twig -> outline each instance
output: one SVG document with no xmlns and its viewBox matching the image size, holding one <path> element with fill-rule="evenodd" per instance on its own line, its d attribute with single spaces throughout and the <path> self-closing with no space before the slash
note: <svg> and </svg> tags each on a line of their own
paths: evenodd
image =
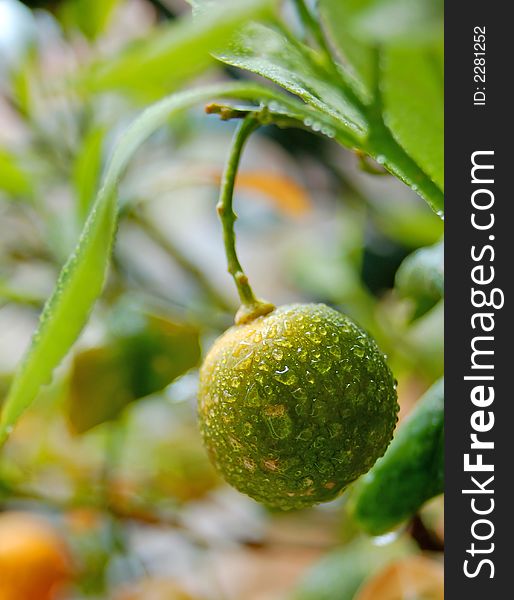
<svg viewBox="0 0 514 600">
<path fill-rule="evenodd" d="M 256 298 L 237 256 L 234 226 L 237 217 L 233 209 L 233 197 L 235 182 L 243 148 L 249 136 L 260 124 L 257 118 L 253 115 L 247 117 L 239 123 L 233 138 L 231 148 L 222 179 L 219 201 L 217 205 L 217 210 L 223 229 L 223 235 L 228 267 L 228 271 L 233 277 L 241 302 L 241 306 L 236 315 L 236 325 L 248 322 L 258 317 L 269 313 L 274 309 L 274 305 Z"/>
</svg>

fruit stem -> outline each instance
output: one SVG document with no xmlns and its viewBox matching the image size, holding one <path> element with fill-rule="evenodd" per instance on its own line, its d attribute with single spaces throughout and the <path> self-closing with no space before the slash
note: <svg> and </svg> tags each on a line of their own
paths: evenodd
<svg viewBox="0 0 514 600">
<path fill-rule="evenodd" d="M 236 177 L 240 162 L 242 151 L 248 138 L 259 126 L 259 120 L 253 116 L 247 116 L 238 125 L 233 138 L 230 151 L 223 174 L 217 211 L 222 225 L 225 250 L 229 272 L 233 277 L 241 302 L 241 306 L 236 315 L 235 320 L 236 324 L 242 324 L 269 313 L 275 308 L 272 304 L 256 298 L 237 256 L 234 226 L 237 216 L 233 209 L 233 197 Z"/>
</svg>

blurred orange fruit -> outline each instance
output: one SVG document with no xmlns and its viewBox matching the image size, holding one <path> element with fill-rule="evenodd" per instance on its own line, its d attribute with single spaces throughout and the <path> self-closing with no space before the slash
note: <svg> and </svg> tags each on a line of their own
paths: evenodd
<svg viewBox="0 0 514 600">
<path fill-rule="evenodd" d="M 263 170 L 248 170 L 238 173 L 235 184 L 237 190 L 244 189 L 249 190 L 253 192 L 257 192 L 270 202 L 286 216 L 296 217 L 300 217 L 309 212 L 312 208 L 312 202 L 307 190 L 291 178 L 281 173 L 273 173 Z M 210 176 L 217 186 L 221 183 L 221 173 L 211 171 Z"/>
<path fill-rule="evenodd" d="M 444 573 L 442 564 L 421 556 L 411 556 L 388 565 L 362 585 L 354 600 L 444 600 Z"/>
<path fill-rule="evenodd" d="M 70 558 L 64 542 L 58 533 L 48 522 L 31 514 L 18 512 L 0 513 L 0 600 L 54 600 L 70 574 Z"/>
<path fill-rule="evenodd" d="M 282 174 L 274 174 L 267 171 L 247 171 L 239 173 L 236 179 L 236 188 L 245 188 L 259 192 L 272 201 L 284 214 L 296 217 L 301 216 L 308 212 L 311 208 L 311 201 L 306 190 L 292 179 Z"/>
</svg>

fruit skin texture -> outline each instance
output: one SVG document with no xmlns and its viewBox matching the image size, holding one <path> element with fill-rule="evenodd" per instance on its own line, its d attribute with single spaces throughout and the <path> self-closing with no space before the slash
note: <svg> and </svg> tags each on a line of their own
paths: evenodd
<svg viewBox="0 0 514 600">
<path fill-rule="evenodd" d="M 283 306 L 244 325 L 233 326 L 216 341 L 206 357 L 200 372 L 199 415 L 201 432 L 211 459 L 228 483 L 263 504 L 282 509 L 302 508 L 333 499 L 350 483 L 367 471 L 385 451 L 393 435 L 398 409 L 395 382 L 382 354 L 372 339 L 346 316 L 322 304 L 293 304 Z"/>
</svg>

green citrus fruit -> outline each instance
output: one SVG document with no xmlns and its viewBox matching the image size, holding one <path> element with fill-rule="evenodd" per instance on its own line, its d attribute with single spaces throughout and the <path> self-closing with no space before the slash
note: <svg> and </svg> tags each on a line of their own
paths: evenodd
<svg viewBox="0 0 514 600">
<path fill-rule="evenodd" d="M 293 304 L 280 307 L 248 323 L 231 327 L 215 343 L 206 357 L 200 373 L 199 406 L 200 425 L 205 444 L 213 462 L 228 482 L 240 491 L 269 506 L 285 509 L 306 507 L 335 498 L 346 486 L 368 470 L 385 451 L 392 437 L 398 410 L 395 382 L 382 354 L 372 339 L 346 316 L 322 304 Z"/>
</svg>

